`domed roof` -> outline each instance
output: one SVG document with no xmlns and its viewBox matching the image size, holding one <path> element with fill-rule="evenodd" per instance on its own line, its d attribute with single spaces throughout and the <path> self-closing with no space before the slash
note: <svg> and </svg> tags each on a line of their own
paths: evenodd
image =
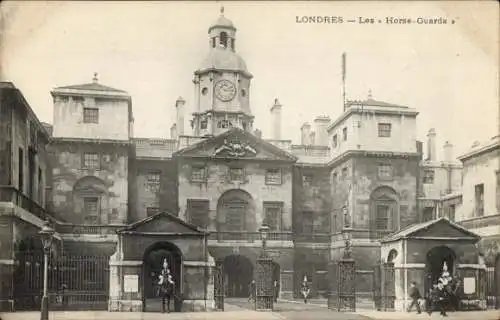
<svg viewBox="0 0 500 320">
<path fill-rule="evenodd" d="M 242 71 L 248 73 L 247 69 L 246 64 L 242 58 L 237 54 L 231 50 L 219 47 L 211 49 L 209 53 L 200 66 L 199 71 L 210 69 L 215 69 L 235 71 Z"/>
<path fill-rule="evenodd" d="M 211 29 L 218 27 L 229 28 L 235 30 L 236 30 L 231 20 L 230 20 L 224 16 L 224 7 L 222 6 L 220 10 L 221 14 L 219 18 L 210 26 L 208 31 L 209 33 Z"/>
</svg>

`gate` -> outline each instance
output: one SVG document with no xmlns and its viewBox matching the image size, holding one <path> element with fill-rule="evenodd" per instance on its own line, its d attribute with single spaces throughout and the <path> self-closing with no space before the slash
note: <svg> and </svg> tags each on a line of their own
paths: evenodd
<svg viewBox="0 0 500 320">
<path fill-rule="evenodd" d="M 374 274 L 373 278 L 374 282 L 373 288 L 374 292 L 373 293 L 375 308 L 376 310 L 381 311 L 394 310 L 395 306 L 395 277 L 394 264 L 391 262 L 378 264 L 374 268 Z"/>
<path fill-rule="evenodd" d="M 224 298 L 225 294 L 224 285 L 224 279 L 223 260 L 218 260 L 215 267 L 214 274 L 214 291 L 215 309 L 219 311 L 224 311 Z"/>
<path fill-rule="evenodd" d="M 329 265 L 328 276 L 328 280 L 330 284 L 328 299 L 328 307 L 329 309 L 341 312 L 355 312 L 356 308 L 356 286 L 355 282 L 356 278 L 356 268 L 355 261 L 351 259 L 343 259 L 337 262 L 331 262 Z"/>
<path fill-rule="evenodd" d="M 109 256 L 88 256 L 64 255 L 53 256 L 49 259 L 48 268 L 48 282 L 49 310 L 107 310 L 108 306 L 109 286 Z M 39 310 L 43 291 L 43 254 L 39 252 L 35 253 L 28 251 L 17 253 L 16 266 L 14 277 L 14 304 L 16 310 Z"/>
</svg>

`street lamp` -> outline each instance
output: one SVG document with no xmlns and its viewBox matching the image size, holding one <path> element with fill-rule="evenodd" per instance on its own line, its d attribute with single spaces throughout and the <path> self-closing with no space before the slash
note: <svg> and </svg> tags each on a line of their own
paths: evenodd
<svg viewBox="0 0 500 320">
<path fill-rule="evenodd" d="M 262 248 L 265 253 L 266 248 L 267 240 L 267 239 L 269 231 L 270 228 L 268 226 L 264 225 L 262 225 L 259 229 L 260 234 L 261 236 L 262 244 Z"/>
<path fill-rule="evenodd" d="M 50 221 L 46 220 L 39 234 L 41 237 L 44 253 L 44 279 L 43 294 L 41 308 L 41 320 L 48 320 L 48 292 L 47 294 L 48 286 L 48 262 L 50 249 L 55 231 L 54 229 L 50 227 Z"/>
</svg>

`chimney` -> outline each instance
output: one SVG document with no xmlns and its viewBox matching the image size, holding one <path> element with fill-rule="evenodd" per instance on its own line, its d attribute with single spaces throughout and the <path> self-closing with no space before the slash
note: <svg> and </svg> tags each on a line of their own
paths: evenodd
<svg viewBox="0 0 500 320">
<path fill-rule="evenodd" d="M 281 109 L 282 107 L 277 98 L 275 98 L 274 103 L 270 110 L 271 112 L 271 118 L 272 124 L 271 122 L 272 127 L 271 129 L 273 134 L 272 139 L 275 140 L 281 140 Z"/>
<path fill-rule="evenodd" d="M 177 139 L 177 128 L 176 124 L 173 124 L 170 129 L 170 135 L 171 139 Z"/>
<path fill-rule="evenodd" d="M 261 130 L 257 129 L 255 129 L 254 132 L 254 136 L 255 136 L 260 139 L 262 139 L 262 134 Z"/>
<path fill-rule="evenodd" d="M 310 124 L 306 122 L 301 127 L 301 145 L 311 145 L 310 134 L 311 136 L 311 126 Z"/>
<path fill-rule="evenodd" d="M 314 145 L 315 144 L 315 140 L 316 134 L 315 132 L 310 132 L 309 135 L 309 139 L 310 145 Z"/>
<path fill-rule="evenodd" d="M 431 161 L 435 161 L 436 159 L 436 152 L 435 143 L 436 133 L 434 128 L 431 128 L 428 133 L 427 136 L 428 140 L 427 141 L 427 152 L 428 150 L 427 159 L 425 160 Z"/>
<path fill-rule="evenodd" d="M 444 161 L 448 163 L 454 162 L 453 161 L 453 145 L 447 141 L 446 141 L 443 147 L 444 155 Z"/>
<path fill-rule="evenodd" d="M 179 136 L 184 135 L 184 110 L 185 100 L 181 97 L 179 97 L 176 101 L 175 105 L 176 107 L 176 127 L 177 135 Z"/>
<path fill-rule="evenodd" d="M 314 120 L 315 128 L 315 145 L 323 146 L 327 146 L 328 144 L 328 131 L 327 133 L 328 126 L 330 122 L 330 118 L 327 116 L 319 116 Z"/>
</svg>

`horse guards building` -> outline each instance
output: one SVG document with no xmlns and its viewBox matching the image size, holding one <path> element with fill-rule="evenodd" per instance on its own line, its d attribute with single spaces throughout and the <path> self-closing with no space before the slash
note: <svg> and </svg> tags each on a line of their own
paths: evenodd
<svg viewBox="0 0 500 320">
<path fill-rule="evenodd" d="M 100 84 L 96 75 L 91 83 L 53 88 L 54 124 L 41 123 L 19 90 L 11 82 L 2 82 L 0 89 L 0 300 L 1 310 L 23 310 L 39 307 L 43 263 L 38 232 L 47 218 L 55 230 L 49 266 L 49 288 L 51 309 L 94 308 L 115 311 L 155 311 L 154 283 L 163 258 L 167 258 L 177 284 L 176 311 L 213 310 L 214 292 L 221 289 L 226 297 L 246 297 L 262 242 L 258 227 L 268 225 L 267 250 L 273 261 L 273 278 L 280 282 L 280 298 L 291 299 L 298 294 L 304 276 L 310 282 L 311 296 L 326 299 L 329 291 L 328 262 L 342 260 L 347 238 L 355 265 L 355 298 L 358 304 L 373 305 L 381 286 L 391 286 L 394 310 L 404 310 L 410 301 L 407 295 L 410 282 L 415 280 L 421 292 L 427 291 L 439 275 L 445 261 L 450 273 L 464 280 L 459 292 L 463 307 L 498 307 L 500 292 L 500 136 L 482 144 L 475 142 L 469 153 L 454 159 L 452 143 L 446 142 L 439 161 L 434 128 L 428 131 L 427 156 L 423 158 L 422 143 L 416 140 L 417 111 L 409 107 L 378 101 L 370 95 L 363 101 L 347 101 L 336 120 L 322 115 L 301 126 L 301 142 L 297 145 L 281 136 L 283 106 L 277 98 L 270 104 L 272 139 L 264 139 L 255 125 L 250 104 L 252 74 L 236 51 L 236 27 L 223 13 L 209 29 L 208 54 L 192 77 L 195 90 L 191 119 L 186 112 L 186 101 L 179 97 L 175 102 L 176 119 L 168 139 L 136 138 L 133 133 L 132 97 L 126 92 Z M 394 266 L 392 282 L 385 282 L 376 274 L 377 266 L 390 263 Z M 219 264 L 224 272 L 222 288 L 217 288 L 213 275 Z M 191 130 L 186 130 L 185 123 L 191 123 Z"/>
</svg>

